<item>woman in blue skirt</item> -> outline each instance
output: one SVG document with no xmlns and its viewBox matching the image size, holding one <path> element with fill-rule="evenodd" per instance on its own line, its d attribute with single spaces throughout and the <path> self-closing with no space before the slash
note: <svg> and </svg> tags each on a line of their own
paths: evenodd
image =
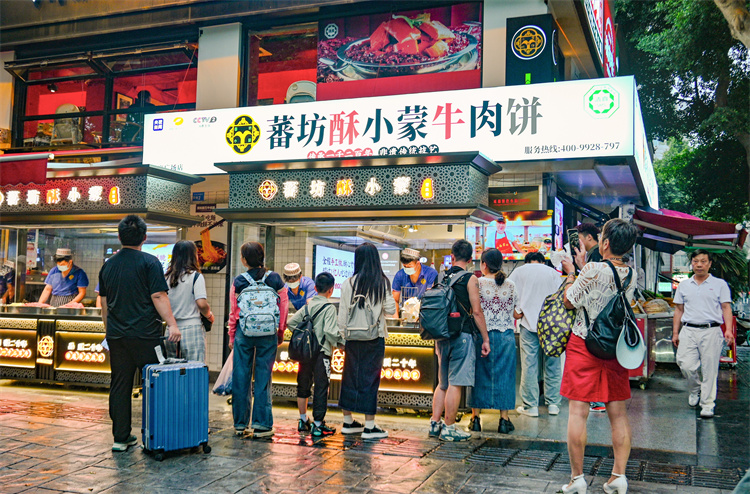
<svg viewBox="0 0 750 494">
<path fill-rule="evenodd" d="M 481 409 L 491 409 L 500 410 L 501 416 L 498 427 L 498 432 L 507 434 L 514 430 L 514 425 L 510 422 L 508 412 L 515 408 L 516 359 L 513 311 L 518 302 L 518 294 L 514 282 L 507 279 L 501 268 L 503 260 L 501 252 L 493 248 L 485 251 L 481 257 L 481 270 L 484 276 L 479 279 L 480 298 L 489 334 L 491 351 L 487 357 L 481 357 L 481 339 L 474 339 L 477 353 L 476 364 L 475 383 L 468 397 L 469 405 L 472 409 L 472 416 L 469 427 L 469 431 L 481 431 L 481 427 L 479 413 Z"/>
</svg>

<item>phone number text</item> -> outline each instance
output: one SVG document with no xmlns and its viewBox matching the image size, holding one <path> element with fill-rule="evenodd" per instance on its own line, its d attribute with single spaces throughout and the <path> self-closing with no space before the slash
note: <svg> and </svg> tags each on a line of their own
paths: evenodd
<svg viewBox="0 0 750 494">
<path fill-rule="evenodd" d="M 525 146 L 524 151 L 525 154 L 545 154 L 571 152 L 582 151 L 610 151 L 619 149 L 620 145 L 619 141 L 615 142 L 595 143 L 570 144 L 554 145 L 545 145 Z"/>
</svg>

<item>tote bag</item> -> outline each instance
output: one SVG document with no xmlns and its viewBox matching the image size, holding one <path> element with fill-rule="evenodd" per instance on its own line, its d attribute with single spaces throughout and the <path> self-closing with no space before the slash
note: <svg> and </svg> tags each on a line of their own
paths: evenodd
<svg viewBox="0 0 750 494">
<path fill-rule="evenodd" d="M 547 356 L 554 357 L 559 357 L 564 352 L 571 335 L 573 324 L 575 320 L 575 309 L 567 309 L 564 305 L 564 291 L 567 281 L 560 286 L 556 292 L 546 297 L 539 315 L 537 327 L 537 331 L 541 348 Z"/>
</svg>

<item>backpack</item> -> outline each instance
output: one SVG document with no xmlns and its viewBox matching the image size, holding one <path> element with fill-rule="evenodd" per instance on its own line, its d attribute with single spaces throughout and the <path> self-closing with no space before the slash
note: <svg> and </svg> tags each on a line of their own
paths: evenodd
<svg viewBox="0 0 750 494">
<path fill-rule="evenodd" d="M 584 308 L 584 316 L 588 331 L 585 341 L 588 351 L 597 358 L 608 360 L 615 359 L 617 343 L 621 333 L 631 325 L 638 331 L 635 321 L 635 317 L 630 304 L 626 297 L 626 290 L 632 278 L 633 270 L 629 270 L 624 287 L 622 286 L 617 272 L 611 262 L 605 261 L 613 271 L 617 292 L 597 316 L 595 320 L 590 323 L 588 315 Z"/>
<path fill-rule="evenodd" d="M 348 308 L 348 317 L 344 332 L 344 336 L 347 341 L 370 341 L 379 337 L 379 329 L 380 315 L 376 318 L 374 313 L 374 309 L 369 299 L 363 295 L 355 295 L 353 281 L 349 280 L 352 287 L 352 296 Z M 359 303 L 360 299 L 364 301 L 364 307 L 360 308 Z"/>
<path fill-rule="evenodd" d="M 326 303 L 310 316 L 308 306 L 304 306 L 305 314 L 301 322 L 293 329 L 290 341 L 288 346 L 289 358 L 300 363 L 309 363 L 316 359 L 320 352 L 325 341 L 325 334 L 323 340 L 319 343 L 314 331 L 314 323 L 315 317 L 327 307 L 333 304 Z"/>
<path fill-rule="evenodd" d="M 447 277 L 430 289 L 426 290 L 421 300 L 419 319 L 420 327 L 420 335 L 423 340 L 443 340 L 458 337 L 462 331 L 467 317 L 460 316 L 458 309 L 459 302 L 453 290 L 453 285 L 469 272 L 462 270 L 455 273 L 450 277 L 450 281 L 446 283 Z M 468 314 L 472 313 L 464 307 L 464 311 Z M 454 314 L 459 314 L 457 318 Z"/>
<path fill-rule="evenodd" d="M 252 337 L 275 335 L 278 328 L 280 313 L 278 305 L 279 295 L 274 289 L 264 283 L 271 271 L 267 271 L 261 280 L 256 282 L 248 273 L 242 273 L 243 277 L 249 282 L 249 286 L 243 289 L 237 297 L 237 303 L 240 310 L 239 321 L 239 327 L 245 336 Z"/>
<path fill-rule="evenodd" d="M 553 357 L 560 357 L 565 350 L 572 333 L 572 328 L 576 317 L 576 313 L 575 309 L 567 309 L 564 304 L 564 293 L 567 282 L 563 282 L 556 292 L 546 297 L 544 301 L 538 318 L 537 331 L 540 345 L 546 356 Z"/>
</svg>

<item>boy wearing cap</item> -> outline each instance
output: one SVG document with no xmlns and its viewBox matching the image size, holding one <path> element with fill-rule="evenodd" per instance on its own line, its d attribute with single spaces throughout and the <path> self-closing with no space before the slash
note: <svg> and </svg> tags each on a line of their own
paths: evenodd
<svg viewBox="0 0 750 494">
<path fill-rule="evenodd" d="M 435 269 L 425 265 L 420 262 L 420 252 L 414 249 L 406 248 L 401 253 L 400 258 L 403 268 L 396 273 L 392 285 L 393 295 L 398 310 L 401 294 L 402 287 L 413 288 L 417 288 L 415 296 L 421 299 L 425 291 L 433 286 L 438 277 L 438 273 Z"/>
<path fill-rule="evenodd" d="M 283 278 L 286 284 L 288 291 L 288 296 L 290 304 L 294 306 L 295 310 L 300 310 L 307 302 L 317 294 L 314 281 L 310 277 L 303 276 L 299 264 L 295 263 L 290 263 L 284 266 Z"/>
<path fill-rule="evenodd" d="M 48 301 L 51 306 L 58 307 L 70 303 L 80 303 L 85 296 L 89 281 L 85 272 L 73 263 L 73 255 L 71 249 L 65 248 L 58 248 L 55 255 L 56 266 L 51 269 L 45 281 L 46 286 L 37 302 L 44 304 Z"/>
</svg>

